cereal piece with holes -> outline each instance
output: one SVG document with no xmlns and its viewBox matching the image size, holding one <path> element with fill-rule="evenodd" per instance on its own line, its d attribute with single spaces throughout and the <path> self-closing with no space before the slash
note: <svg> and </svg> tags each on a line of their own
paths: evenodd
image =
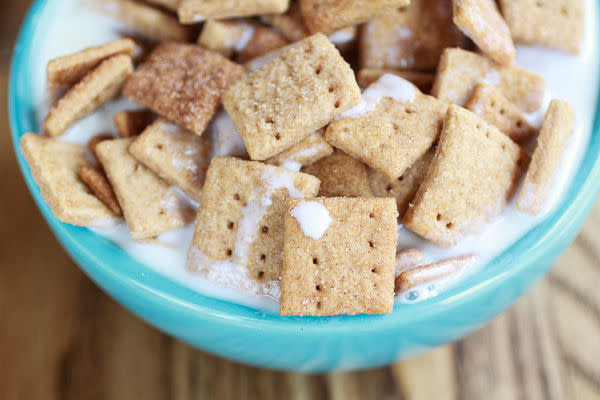
<svg viewBox="0 0 600 400">
<path fill-rule="evenodd" d="M 263 160 L 273 156 L 290 147 L 324 126 L 341 113 L 359 103 L 360 99 L 360 91 L 351 68 L 343 59 L 333 44 L 323 34 L 316 34 L 285 48 L 278 58 L 234 83 L 223 95 L 223 105 L 232 119 L 244 142 L 252 160 Z"/>
<path fill-rule="evenodd" d="M 242 50 L 253 36 L 256 26 L 249 22 L 243 20 L 237 21 L 224 21 L 208 20 L 204 25 L 201 33 L 198 39 L 198 43 L 206 48 L 220 53 L 226 57 L 231 57 L 236 53 Z"/>
<path fill-rule="evenodd" d="M 196 219 L 196 227 L 188 261 L 188 268 L 197 271 L 210 270 L 210 263 L 221 260 L 228 260 L 246 270 L 250 278 L 263 282 L 277 281 L 280 275 L 283 245 L 283 216 L 286 198 L 310 198 L 316 195 L 319 185 L 319 180 L 312 176 L 283 168 L 252 161 L 245 161 L 230 157 L 215 157 L 209 166 Z"/>
<path fill-rule="evenodd" d="M 450 105 L 436 151 L 425 178 L 403 219 L 403 224 L 409 229 L 440 246 L 449 247 L 456 245 L 466 234 L 478 232 L 490 220 L 503 211 L 507 202 L 513 195 L 527 165 L 528 157 L 510 138 L 469 111 L 455 105 Z"/>
<path fill-rule="evenodd" d="M 96 146 L 96 152 L 117 197 L 133 239 L 136 240 L 154 237 L 166 231 L 182 227 L 191 221 L 193 217 L 193 209 L 189 204 L 187 200 L 180 197 L 176 190 L 158 176 L 135 159 L 127 150 L 134 139 L 130 137 L 103 141 Z"/>
<path fill-rule="evenodd" d="M 338 198 L 299 199 L 288 200 L 285 216 L 284 256 L 282 274 L 280 311 L 282 315 L 326 316 L 345 314 L 380 314 L 391 313 L 393 308 L 396 245 L 397 237 L 397 213 L 394 199 L 356 198 Z"/>
<path fill-rule="evenodd" d="M 144 105 L 161 115 L 170 119 L 197 134 L 202 134 L 207 125 L 218 109 L 222 92 L 244 73 L 244 68 L 219 54 L 196 45 L 171 42 L 167 42 L 160 45 L 152 52 L 144 63 L 136 69 L 124 85 L 123 95 L 131 100 Z"/>
<path fill-rule="evenodd" d="M 431 96 L 425 95 L 409 82 L 395 75 L 386 74 L 364 91 L 362 103 L 344 114 L 328 126 L 325 136 L 329 143 L 383 173 L 392 180 L 402 175 L 408 167 L 412 165 L 431 147 L 438 137 L 448 105 Z"/>
<path fill-rule="evenodd" d="M 289 0 L 182 0 L 179 6 L 178 11 L 179 19 L 181 23 L 195 23 L 210 19 L 228 19 L 236 17 L 240 17 L 264 14 L 280 14 L 285 12 L 289 6 Z"/>
<path fill-rule="evenodd" d="M 301 141 L 295 145 L 273 157 L 269 158 L 266 162 L 272 164 L 294 169 L 313 163 L 333 153 L 333 147 L 324 139 L 324 129 L 320 129 L 320 130 L 306 137 Z"/>
</svg>

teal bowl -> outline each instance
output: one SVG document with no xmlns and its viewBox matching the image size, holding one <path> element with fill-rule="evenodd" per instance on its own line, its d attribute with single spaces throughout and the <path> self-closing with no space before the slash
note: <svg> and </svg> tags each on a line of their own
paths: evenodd
<svg viewBox="0 0 600 400">
<path fill-rule="evenodd" d="M 52 21 L 51 8 L 58 1 L 38 0 L 33 5 L 25 21 L 14 51 L 9 88 L 9 112 L 14 146 L 23 175 L 33 197 L 47 222 L 62 245 L 85 273 L 110 295 L 130 310 L 159 329 L 198 348 L 227 358 L 262 367 L 308 372 L 367 368 L 391 363 L 457 340 L 475 330 L 509 306 L 547 272 L 575 237 L 598 194 L 600 187 L 600 143 L 598 110 L 595 117 L 593 132 L 582 162 L 563 200 L 545 220 L 483 268 L 451 289 L 422 303 L 408 305 L 396 304 L 393 314 L 382 316 L 343 316 L 322 318 L 304 317 L 285 317 L 201 295 L 168 279 L 130 257 L 126 252 L 108 240 L 86 229 L 58 222 L 43 199 L 18 146 L 20 136 L 27 132 L 38 130 L 32 93 L 32 63 L 36 40 L 48 30 Z"/>
</svg>

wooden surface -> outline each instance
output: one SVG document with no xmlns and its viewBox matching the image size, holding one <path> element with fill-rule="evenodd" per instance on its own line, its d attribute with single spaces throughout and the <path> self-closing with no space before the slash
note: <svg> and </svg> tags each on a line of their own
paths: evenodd
<svg viewBox="0 0 600 400">
<path fill-rule="evenodd" d="M 205 354 L 163 334 L 141 321 L 99 290 L 73 263 L 55 240 L 33 203 L 18 170 L 9 136 L 6 105 L 8 62 L 11 43 L 27 2 L 10 0 L 0 16 L 0 138 L 0 169 L 5 179 L 0 186 L 0 399 L 145 399 L 360 399 L 468 400 L 473 399 L 600 399 L 600 202 L 595 208 L 578 238 L 547 277 L 511 309 L 470 337 L 454 345 L 441 348 L 420 357 L 388 367 L 359 372 L 313 375 L 273 372 L 245 366 Z"/>
</svg>

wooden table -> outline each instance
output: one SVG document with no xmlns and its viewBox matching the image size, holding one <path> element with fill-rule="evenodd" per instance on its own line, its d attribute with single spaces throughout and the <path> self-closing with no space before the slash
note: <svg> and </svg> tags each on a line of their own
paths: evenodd
<svg viewBox="0 0 600 400">
<path fill-rule="evenodd" d="M 600 399 L 600 202 L 596 205 L 580 235 L 547 277 L 507 312 L 467 339 L 416 358 L 387 367 L 360 372 L 307 375 L 269 371 L 245 366 L 203 353 L 165 335 L 141 321 L 99 290 L 76 266 L 58 244 L 35 207 L 17 167 L 9 135 L 5 94 L 0 99 L 0 169 L 5 178 L 0 185 L 0 400 L 30 399 L 208 399 L 410 399 L 463 400 L 478 399 Z M 27 5 L 24 1 L 9 0 L 0 17 L 0 93 L 6 93 L 10 46 Z"/>
</svg>

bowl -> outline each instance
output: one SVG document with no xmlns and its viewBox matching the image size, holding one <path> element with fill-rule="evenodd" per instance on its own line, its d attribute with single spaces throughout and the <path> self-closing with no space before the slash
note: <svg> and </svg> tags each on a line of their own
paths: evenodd
<svg viewBox="0 0 600 400">
<path fill-rule="evenodd" d="M 43 216 L 62 245 L 83 271 L 99 286 L 128 309 L 159 329 L 202 350 L 231 359 L 262 367 L 307 372 L 317 372 L 375 367 L 413 356 L 437 346 L 449 343 L 467 335 L 508 307 L 531 286 L 545 274 L 575 237 L 600 190 L 600 127 L 597 109 L 592 134 L 581 164 L 563 199 L 547 218 L 487 265 L 452 288 L 429 300 L 416 304 L 406 305 L 396 304 L 392 314 L 381 316 L 289 317 L 269 313 L 201 295 L 164 277 L 128 256 L 126 252 L 108 240 L 86 229 L 62 223 L 56 219 L 43 199 L 18 146 L 20 136 L 27 132 L 38 130 L 32 93 L 32 63 L 37 39 L 51 28 L 53 6 L 58 0 L 37 0 L 30 9 L 14 49 L 9 88 L 9 111 L 12 137 L 19 164 L 28 187 Z"/>
</svg>

